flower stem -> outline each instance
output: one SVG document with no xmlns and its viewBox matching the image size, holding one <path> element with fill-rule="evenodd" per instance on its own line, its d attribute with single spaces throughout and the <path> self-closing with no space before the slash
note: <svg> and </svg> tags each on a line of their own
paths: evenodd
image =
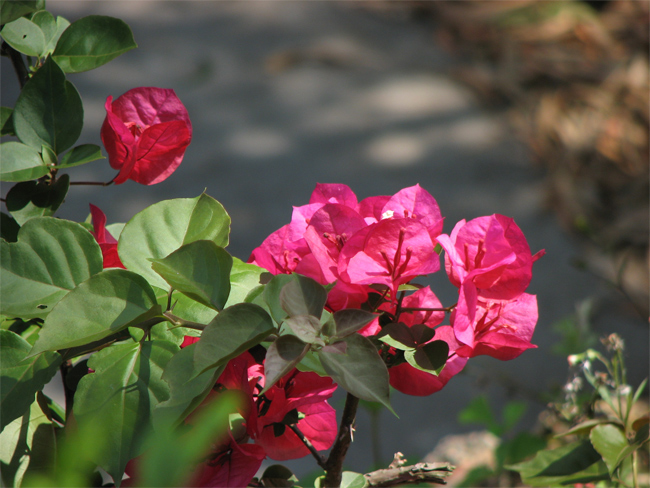
<svg viewBox="0 0 650 488">
<path fill-rule="evenodd" d="M 298 428 L 296 424 L 291 424 L 287 426 L 301 439 L 301 440 L 310 451 L 317 463 L 321 468 L 326 469 L 325 464 L 326 461 L 323 457 L 316 449 L 310 441 Z"/>
<path fill-rule="evenodd" d="M 328 488 L 336 488 L 340 487 L 342 476 L 342 466 L 349 447 L 352 441 L 352 426 L 355 420 L 359 402 L 359 398 L 349 393 L 348 392 L 337 437 L 325 465 L 326 476 L 322 486 Z"/>
</svg>

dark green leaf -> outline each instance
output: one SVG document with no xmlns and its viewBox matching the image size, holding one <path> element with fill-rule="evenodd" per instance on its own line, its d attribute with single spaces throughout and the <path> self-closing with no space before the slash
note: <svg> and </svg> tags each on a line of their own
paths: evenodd
<svg viewBox="0 0 650 488">
<path fill-rule="evenodd" d="M 311 315 L 320 318 L 327 299 L 327 292 L 324 287 L 314 280 L 310 278 L 300 275 L 295 275 L 295 278 L 284 286 L 280 294 L 280 300 L 282 308 L 287 312 L 289 316 L 300 315 Z"/>
<path fill-rule="evenodd" d="M 610 479 L 607 467 L 599 454 L 588 441 L 577 441 L 559 448 L 539 451 L 533 459 L 513 465 L 506 466 L 506 468 L 520 473 L 524 484 L 531 486 L 551 486 L 593 482 Z"/>
<path fill-rule="evenodd" d="M 375 319 L 378 315 L 359 309 L 346 309 L 337 311 L 332 315 L 336 326 L 336 331 L 335 333 L 337 338 L 343 338 L 358 331 L 367 325 Z"/>
<path fill-rule="evenodd" d="M 218 367 L 201 372 L 194 370 L 194 349 L 197 344 L 192 344 L 182 349 L 168 362 L 162 375 L 163 380 L 167 382 L 170 388 L 170 398 L 156 406 L 153 413 L 153 420 L 156 430 L 168 428 L 180 424 L 206 397 L 225 368 L 226 362 Z"/>
<path fill-rule="evenodd" d="M 304 342 L 297 337 L 290 335 L 284 335 L 277 338 L 269 347 L 266 354 L 264 365 L 265 377 L 266 377 L 264 389 L 261 393 L 265 392 L 269 389 L 286 374 L 291 371 L 309 350 L 309 345 Z"/>
<path fill-rule="evenodd" d="M 353 334 L 343 341 L 348 345 L 345 354 L 339 354 L 322 351 L 318 354 L 320 360 L 325 370 L 332 379 L 350 393 L 362 399 L 381 403 L 393 413 L 395 414 L 389 402 L 389 387 L 388 370 L 379 355 L 374 345 L 366 338 L 358 334 Z"/>
<path fill-rule="evenodd" d="M 449 352 L 449 346 L 445 341 L 437 340 L 424 345 L 419 346 L 415 349 L 409 349 L 404 352 L 404 356 L 410 365 L 416 368 L 433 374 L 437 376 L 443 369 L 447 360 Z"/>
<path fill-rule="evenodd" d="M 91 234 L 79 224 L 65 220 L 48 217 L 37 217 L 26 222 L 18 233 L 18 241 L 14 243 L 0 242 L 0 261 L 3 275 L 0 284 L 2 314 L 25 318 L 45 317 L 57 302 L 72 289 L 92 275 L 101 271 L 103 264 L 101 249 Z"/>
<path fill-rule="evenodd" d="M 28 56 L 40 57 L 45 50 L 46 41 L 43 32 L 38 25 L 24 17 L 21 17 L 3 26 L 0 34 L 7 43 L 16 50 Z"/>
<path fill-rule="evenodd" d="M 435 329 L 424 324 L 413 324 L 410 328 L 411 334 L 416 344 L 420 345 L 428 343 L 435 335 Z"/>
<path fill-rule="evenodd" d="M 76 73 L 94 69 L 108 62 L 118 56 L 136 47 L 131 30 L 127 24 L 121 20 L 107 16 L 91 15 L 73 22 L 63 33 L 59 39 L 53 54 L 53 58 L 62 68 L 66 73 Z"/>
<path fill-rule="evenodd" d="M 152 268 L 173 288 L 204 305 L 219 310 L 223 309 L 230 292 L 230 273 L 232 266 L 232 258 L 229 253 L 212 241 L 204 240 L 197 240 L 181 247 L 164 258 L 153 260 Z"/>
<path fill-rule="evenodd" d="M 13 125 L 13 120 L 12 116 L 13 110 L 11 107 L 0 107 L 0 136 L 15 136 Z"/>
<path fill-rule="evenodd" d="M 280 298 L 281 291 L 285 285 L 294 280 L 297 275 L 280 274 L 273 277 L 265 286 L 263 295 L 264 301 L 267 305 L 270 313 L 273 319 L 277 324 L 281 324 L 283 320 L 287 317 L 287 312 L 284 311 L 281 305 Z"/>
<path fill-rule="evenodd" d="M 262 308 L 253 304 L 243 303 L 229 307 L 218 314 L 215 318 L 204 330 L 200 340 L 196 345 L 194 357 L 195 370 L 201 372 L 220 365 L 237 356 L 254 345 L 258 344 L 270 334 L 276 330 L 270 317 Z"/>
<path fill-rule="evenodd" d="M 40 6 L 43 2 L 36 0 L 3 0 L 0 4 L 0 25 L 7 24 L 29 13 L 39 10 Z"/>
<path fill-rule="evenodd" d="M 16 242 L 17 240 L 18 233 L 20 229 L 20 225 L 16 222 L 14 218 L 2 212 L 0 215 L 0 237 L 8 242 Z"/>
<path fill-rule="evenodd" d="M 390 323 L 384 326 L 378 336 L 378 339 L 387 344 L 400 350 L 407 350 L 416 347 L 416 344 L 409 327 L 405 324 L 400 322 L 401 323 Z"/>
<path fill-rule="evenodd" d="M 57 353 L 47 352 L 36 357 L 25 359 L 32 347 L 25 339 L 8 330 L 0 330 L 0 431 L 13 420 L 22 416 L 29 408 L 34 399 L 34 395 L 48 383 L 56 373 L 61 362 L 61 356 Z"/>
<path fill-rule="evenodd" d="M 22 143 L 13 141 L 0 144 L 0 151 L 2 154 L 2 164 L 0 172 L 0 180 L 14 182 L 26 181 L 39 178 L 49 173 L 49 169 L 42 160 L 39 152 L 35 149 Z"/>
<path fill-rule="evenodd" d="M 81 97 L 73 84 L 66 80 L 65 75 L 61 69 L 49 56 L 45 62 L 25 85 L 16 103 L 13 114 L 14 126 L 16 134 L 22 142 L 38 150 L 44 145 L 48 146 L 53 149 L 56 154 L 60 154 L 75 143 L 81 133 L 84 112 Z"/>
<path fill-rule="evenodd" d="M 45 217 L 52 216 L 64 201 L 69 189 L 69 175 L 63 174 L 52 184 L 42 181 L 28 181 L 19 183 L 13 186 L 8 193 L 6 199 L 6 204 L 7 208 L 15 220 L 22 225 L 30 219 L 36 217 Z"/>
<path fill-rule="evenodd" d="M 143 343 L 126 343 L 113 345 L 96 353 L 90 358 L 88 365 L 94 372 L 83 377 L 75 394 L 74 413 L 81 430 L 98 422 L 103 424 L 111 434 L 107 440 L 108 448 L 104 454 L 95 461 L 119 483 L 127 462 L 141 453 L 143 436 L 151 429 L 151 413 L 156 405 L 169 397 L 169 386 L 161 377 L 166 364 L 179 349 L 178 346 L 162 341 L 147 341 Z"/>
<path fill-rule="evenodd" d="M 629 446 L 625 433 L 618 427 L 611 424 L 602 424 L 594 427 L 591 431 L 589 437 L 593 446 L 602 457 L 608 468 L 611 477 L 622 460 L 620 456 L 623 451 Z"/>
<path fill-rule="evenodd" d="M 84 164 L 100 159 L 105 159 L 101 152 L 101 148 L 99 146 L 92 144 L 82 144 L 84 145 L 77 146 L 63 155 L 60 162 L 57 167 L 60 169 L 68 168 Z"/>
<path fill-rule="evenodd" d="M 262 473 L 261 481 L 265 487 L 293 487 L 298 480 L 291 470 L 281 465 L 271 465 Z"/>
<path fill-rule="evenodd" d="M 118 249 L 121 260 L 126 267 L 142 275 L 153 285 L 164 289 L 169 288 L 167 284 L 151 267 L 151 259 L 159 259 L 165 257 L 182 246 L 198 240 L 211 240 L 218 246 L 225 248 L 228 244 L 230 225 L 230 218 L 221 204 L 211 197 L 203 194 L 198 197 L 190 199 L 176 199 L 159 202 L 138 213 L 124 226 L 119 240 Z"/>
<path fill-rule="evenodd" d="M 45 320 L 43 328 L 31 354 L 47 350 L 57 350 L 79 346 L 102 339 L 129 327 L 161 314 L 161 307 L 157 304 L 155 294 L 145 279 L 135 273 L 120 268 L 112 268 L 100 272 L 78 286 L 64 297 L 52 310 Z"/>
</svg>

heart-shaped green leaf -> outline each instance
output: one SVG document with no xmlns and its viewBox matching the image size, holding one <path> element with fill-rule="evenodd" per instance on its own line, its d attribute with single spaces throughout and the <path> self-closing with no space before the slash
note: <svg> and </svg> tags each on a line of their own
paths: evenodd
<svg viewBox="0 0 650 488">
<path fill-rule="evenodd" d="M 83 125 L 83 117 L 84 113 L 81 97 L 73 84 L 66 80 L 65 74 L 57 64 L 49 56 L 45 62 L 25 85 L 16 103 L 13 114 L 14 127 L 16 134 L 22 142 L 40 151 L 42 146 L 47 146 L 53 149 L 56 154 L 60 154 L 74 144 L 80 135 Z"/>
<path fill-rule="evenodd" d="M 409 327 L 405 324 L 400 322 L 401 323 L 390 323 L 384 326 L 378 336 L 378 339 L 387 344 L 400 350 L 408 350 L 416 347 L 416 343 L 412 335 Z"/>
<path fill-rule="evenodd" d="M 94 354 L 87 363 L 94 373 L 85 375 L 79 383 L 74 402 L 74 413 L 80 429 L 99 423 L 106 427 L 108 435 L 107 448 L 96 462 L 112 476 L 119 484 L 128 461 L 140 454 L 144 434 L 151 429 L 151 413 L 155 406 L 169 397 L 169 386 L 161 377 L 165 367 L 174 354 L 179 351 L 178 346 L 162 341 L 146 341 L 142 343 L 126 343 L 113 345 Z"/>
<path fill-rule="evenodd" d="M 161 307 L 157 304 L 155 294 L 145 279 L 135 273 L 117 268 L 102 271 L 81 284 L 69 293 L 58 303 L 47 317 L 31 355 L 47 350 L 57 350 L 79 346 L 105 338 L 115 333 L 161 314 Z"/>
<path fill-rule="evenodd" d="M 230 228 L 230 218 L 221 204 L 211 197 L 203 194 L 196 198 L 167 200 L 154 204 L 135 215 L 124 227 L 119 239 L 118 250 L 121 261 L 128 268 L 143 276 L 154 286 L 165 289 L 169 286 L 151 267 L 151 260 L 164 258 L 185 244 L 200 240 L 209 240 L 221 247 L 227 247 Z"/>
<path fill-rule="evenodd" d="M 449 346 L 445 341 L 437 340 L 413 349 L 404 350 L 404 356 L 410 365 L 420 370 L 428 372 L 437 376 L 443 369 L 447 360 L 449 352 Z"/>
<path fill-rule="evenodd" d="M 222 310 L 204 330 L 200 340 L 196 345 L 194 357 L 195 371 L 201 372 L 220 365 L 237 356 L 254 345 L 258 344 L 270 334 L 276 330 L 270 317 L 266 311 L 257 305 L 246 303 L 241 303 Z"/>
<path fill-rule="evenodd" d="M 164 258 L 153 260 L 152 268 L 173 288 L 204 305 L 219 310 L 223 309 L 230 292 L 230 274 L 233 260 L 229 253 L 212 241 L 204 240 L 199 240 L 184 245 Z"/>
<path fill-rule="evenodd" d="M 8 424 L 25 413 L 34 399 L 34 395 L 48 383 L 56 373 L 61 362 L 61 358 L 58 353 L 46 352 L 38 356 L 26 359 L 32 347 L 26 340 L 13 332 L 6 330 L 0 330 L 0 431 Z"/>
<path fill-rule="evenodd" d="M 344 341 L 347 345 L 346 353 L 342 354 L 320 351 L 318 355 L 322 365 L 333 380 L 354 396 L 366 400 L 383 404 L 390 411 L 395 414 L 389 402 L 389 376 L 386 366 L 380 357 L 374 345 L 366 338 L 358 334 L 354 334 L 347 337 Z"/>
<path fill-rule="evenodd" d="M 91 70 L 100 66 L 120 55 L 136 47 L 131 30 L 127 24 L 121 20 L 107 16 L 91 15 L 73 22 L 62 34 L 57 43 L 52 56 L 66 73 L 76 73 Z"/>
<path fill-rule="evenodd" d="M 37 217 L 26 222 L 18 233 L 18 241 L 14 243 L 0 241 L 0 261 L 2 269 L 2 277 L 0 287 L 2 314 L 24 318 L 45 317 L 57 302 L 80 283 L 102 270 L 103 262 L 101 250 L 92 235 L 82 225 L 69 221 L 47 217 Z"/>
<path fill-rule="evenodd" d="M 13 141 L 0 144 L 0 151 L 2 154 L 2 165 L 0 171 L 0 181 L 16 182 L 32 180 L 48 174 L 49 169 L 42 159 L 38 150 L 19 142 Z"/>
</svg>

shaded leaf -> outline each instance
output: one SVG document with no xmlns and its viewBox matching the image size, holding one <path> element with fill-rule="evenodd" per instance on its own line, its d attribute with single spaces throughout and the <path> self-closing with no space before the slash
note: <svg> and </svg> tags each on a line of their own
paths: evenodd
<svg viewBox="0 0 650 488">
<path fill-rule="evenodd" d="M 13 110 L 11 107 L 0 107 L 0 136 L 15 136 L 13 125 L 13 120 L 12 116 Z"/>
<path fill-rule="evenodd" d="M 420 370 L 428 372 L 438 376 L 443 369 L 446 363 L 449 353 L 449 346 L 445 341 L 437 340 L 424 345 L 419 346 L 415 349 L 409 349 L 404 352 L 404 356 L 410 365 Z"/>
<path fill-rule="evenodd" d="M 335 336 L 338 338 L 343 338 L 351 334 L 356 332 L 364 327 L 374 320 L 377 315 L 360 309 L 345 309 L 337 311 L 333 314 L 333 319 L 336 326 Z"/>
<path fill-rule="evenodd" d="M 1 238 L 8 242 L 16 242 L 17 240 L 18 233 L 20 229 L 20 225 L 16 222 L 14 218 L 8 215 L 1 211 L 0 216 L 0 238 Z"/>
<path fill-rule="evenodd" d="M 7 0 L 0 2 L 0 24 L 2 25 L 7 24 L 29 13 L 40 9 L 44 3 L 43 1 L 35 0 Z"/>
<path fill-rule="evenodd" d="M 295 280 L 297 275 L 280 274 L 273 277 L 264 287 L 263 297 L 264 301 L 268 307 L 270 315 L 277 324 L 281 324 L 288 314 L 283 308 L 281 304 L 280 297 L 283 287 L 293 280 Z"/>
<path fill-rule="evenodd" d="M 36 217 L 43 217 L 52 216 L 58 209 L 63 202 L 69 190 L 69 176 L 63 173 L 52 185 L 42 181 L 27 181 L 16 184 L 8 191 L 6 199 L 6 204 L 7 208 L 15 220 L 22 225 L 30 219 Z"/>
<path fill-rule="evenodd" d="M 204 330 L 200 340 L 195 347 L 194 361 L 195 371 L 201 372 L 220 365 L 237 356 L 254 345 L 258 344 L 270 334 L 276 330 L 270 317 L 262 308 L 254 304 L 242 303 L 230 307 L 220 312 Z"/>
<path fill-rule="evenodd" d="M 389 403 L 389 387 L 388 370 L 379 355 L 374 345 L 366 338 L 358 334 L 354 334 L 343 340 L 347 345 L 346 353 L 342 354 L 320 351 L 318 355 L 323 367 L 333 380 L 353 395 L 365 400 L 381 403 L 393 413 L 395 413 Z"/>
<path fill-rule="evenodd" d="M 327 298 L 327 292 L 325 288 L 313 279 L 300 275 L 294 275 L 294 279 L 290 280 L 282 289 L 280 293 L 280 302 L 283 309 L 289 316 L 300 315 L 311 315 L 317 318 L 321 317 Z"/>
<path fill-rule="evenodd" d="M 316 343 L 324 345 L 323 340 L 319 338 L 319 334 L 321 326 L 320 321 L 315 317 L 311 315 L 299 315 L 297 316 L 289 317 L 283 323 L 290 328 L 296 336 L 303 341 L 311 344 Z"/>
<path fill-rule="evenodd" d="M 399 350 L 407 350 L 416 347 L 416 344 L 409 327 L 405 324 L 400 322 L 401 323 L 390 323 L 384 326 L 378 336 L 379 340 Z"/>
<path fill-rule="evenodd" d="M 293 369 L 309 350 L 309 344 L 307 344 L 295 336 L 289 335 L 284 335 L 279 337 L 268 347 L 264 363 L 265 381 L 265 386 L 261 394 L 270 389 L 276 382 Z"/>
</svg>

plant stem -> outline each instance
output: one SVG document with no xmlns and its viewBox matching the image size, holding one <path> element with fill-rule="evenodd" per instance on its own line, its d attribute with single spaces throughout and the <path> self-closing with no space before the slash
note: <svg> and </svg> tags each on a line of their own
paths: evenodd
<svg viewBox="0 0 650 488">
<path fill-rule="evenodd" d="M 183 319 L 175 315 L 169 311 L 165 311 L 163 314 L 169 321 L 176 326 L 180 326 L 197 330 L 204 330 L 206 327 L 206 325 Z"/>
<path fill-rule="evenodd" d="M 344 459 L 352 440 L 352 426 L 355 420 L 359 402 L 359 398 L 349 393 L 348 392 L 337 437 L 325 465 L 326 476 L 322 486 L 328 488 L 336 488 L 340 487 L 342 476 L 342 468 Z"/>
<path fill-rule="evenodd" d="M 25 64 L 24 59 L 21 54 L 10 46 L 5 42 L 3 41 L 1 51 L 2 49 L 2 55 L 5 55 L 9 57 L 12 63 L 14 69 L 18 78 L 19 84 L 21 89 L 24 87 L 29 78 L 29 72 Z"/>
<path fill-rule="evenodd" d="M 310 451 L 317 463 L 321 468 L 326 469 L 325 464 L 326 461 L 313 445 L 298 428 L 296 424 L 291 424 L 287 426 L 301 439 L 301 440 Z"/>
</svg>

